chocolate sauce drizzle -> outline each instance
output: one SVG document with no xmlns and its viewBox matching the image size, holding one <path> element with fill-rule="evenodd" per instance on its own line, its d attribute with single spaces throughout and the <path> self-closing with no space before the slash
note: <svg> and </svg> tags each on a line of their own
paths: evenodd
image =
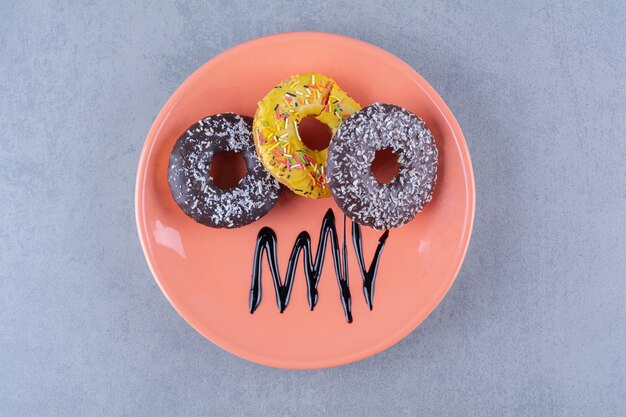
<svg viewBox="0 0 626 417">
<path fill-rule="evenodd" d="M 365 269 L 365 264 L 363 256 L 362 239 L 360 225 L 353 221 L 352 226 L 352 233 L 353 243 L 357 257 L 357 258 L 363 281 L 363 292 L 370 311 L 373 309 L 374 288 L 379 264 L 380 256 L 384 247 L 389 234 L 388 229 L 383 233 L 379 239 L 375 254 L 370 265 L 369 269 Z"/>
<path fill-rule="evenodd" d="M 249 303 L 249 310 L 252 315 L 260 304 L 262 296 L 261 280 L 263 253 L 267 258 L 274 285 L 276 300 L 279 311 L 283 313 L 289 303 L 293 286 L 293 282 L 300 252 L 304 250 L 304 270 L 307 283 L 307 298 L 310 309 L 314 310 L 318 300 L 318 286 L 322 271 L 328 239 L 330 238 L 334 267 L 345 317 L 348 323 L 352 323 L 351 302 L 347 256 L 346 231 L 346 219 L 344 215 L 343 230 L 343 243 L 340 251 L 333 210 L 329 209 L 324 216 L 321 227 L 319 241 L 314 261 L 312 256 L 310 235 L 305 231 L 301 232 L 297 237 L 288 261 L 286 275 L 283 283 L 278 269 L 277 250 L 277 238 L 275 233 L 270 227 L 263 227 L 258 234 L 255 249 Z M 374 286 L 380 258 L 388 235 L 386 230 L 379 240 L 377 249 L 369 269 L 365 270 L 362 247 L 362 237 L 359 224 L 353 223 L 352 232 L 353 242 L 363 281 L 363 289 L 370 311 L 373 307 Z"/>
</svg>

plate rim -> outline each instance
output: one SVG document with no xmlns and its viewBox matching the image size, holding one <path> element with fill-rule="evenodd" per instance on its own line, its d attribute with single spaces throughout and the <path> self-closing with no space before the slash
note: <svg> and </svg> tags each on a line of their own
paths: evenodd
<svg viewBox="0 0 626 417">
<path fill-rule="evenodd" d="M 136 175 L 134 198 L 135 202 L 135 221 L 143 254 L 152 275 L 164 296 L 179 315 L 203 337 L 228 352 L 246 360 L 259 364 L 276 368 L 293 369 L 316 369 L 327 368 L 349 364 L 375 355 L 391 347 L 406 337 L 422 323 L 437 307 L 448 292 L 455 281 L 465 260 L 472 234 L 476 202 L 474 173 L 468 146 L 457 119 L 436 90 L 414 69 L 400 58 L 382 48 L 365 41 L 351 37 L 334 33 L 313 31 L 292 31 L 278 33 L 251 39 L 231 47 L 213 57 L 197 68 L 180 84 L 163 105 L 154 120 L 143 143 Z M 419 81 L 418 85 L 437 107 L 454 134 L 457 147 L 460 151 L 467 195 L 461 252 L 448 284 L 444 287 L 409 320 L 395 332 L 375 343 L 350 353 L 327 359 L 321 359 L 305 362 L 280 360 L 259 355 L 252 351 L 238 348 L 216 334 L 206 330 L 192 318 L 183 314 L 177 304 L 164 289 L 159 279 L 155 262 L 152 256 L 148 237 L 142 221 L 144 206 L 142 198 L 142 190 L 146 182 L 146 166 L 154 146 L 155 138 L 181 96 L 184 87 L 215 63 L 232 54 L 273 38 L 311 37 L 341 40 L 356 44 L 367 49 L 373 49 L 385 56 L 400 69 Z M 423 309 L 429 312 L 425 315 L 420 313 Z"/>
</svg>

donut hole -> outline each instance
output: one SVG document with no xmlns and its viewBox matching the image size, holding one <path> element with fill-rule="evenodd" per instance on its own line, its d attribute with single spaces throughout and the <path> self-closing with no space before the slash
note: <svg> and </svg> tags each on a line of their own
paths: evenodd
<svg viewBox="0 0 626 417">
<path fill-rule="evenodd" d="M 376 151 L 374 158 L 371 165 L 371 171 L 375 179 L 381 184 L 388 184 L 396 178 L 398 177 L 400 165 L 398 162 L 398 156 L 391 148 L 385 148 Z"/>
<path fill-rule="evenodd" d="M 310 149 L 319 151 L 325 149 L 329 146 L 332 135 L 330 128 L 325 124 L 316 119 L 314 116 L 308 116 L 303 118 L 298 125 L 298 129 L 299 135 L 304 145 Z"/>
<path fill-rule="evenodd" d="M 236 187 L 241 179 L 245 177 L 247 169 L 245 161 L 241 153 L 228 151 L 230 152 L 220 152 L 216 153 L 212 160 L 209 172 L 209 175 L 215 186 L 221 189 L 228 189 Z"/>
</svg>

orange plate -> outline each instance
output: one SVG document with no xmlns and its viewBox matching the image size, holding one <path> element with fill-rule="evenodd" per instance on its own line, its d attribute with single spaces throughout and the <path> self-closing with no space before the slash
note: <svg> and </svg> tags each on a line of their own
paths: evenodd
<svg viewBox="0 0 626 417">
<path fill-rule="evenodd" d="M 246 42 L 215 57 L 192 74 L 169 99 L 154 122 L 143 147 L 136 181 L 136 217 L 141 244 L 152 273 L 166 297 L 191 326 L 217 345 L 241 357 L 265 365 L 287 368 L 315 368 L 335 366 L 359 360 L 384 350 L 403 338 L 428 316 L 445 295 L 458 273 L 469 243 L 475 208 L 475 192 L 471 162 L 461 129 L 443 100 L 423 78 L 397 57 L 368 43 L 335 34 L 304 32 L 274 35 Z M 278 313 L 269 269 L 264 266 L 262 303 L 253 316 L 247 311 L 253 252 L 257 233 L 262 226 L 270 226 L 277 232 L 280 269 L 283 274 L 293 243 L 299 231 L 308 230 L 316 248 L 323 214 L 330 207 L 334 209 L 341 239 L 342 216 L 332 199 L 309 200 L 285 191 L 275 208 L 259 221 L 242 228 L 231 230 L 212 229 L 195 223 L 178 208 L 171 196 L 167 180 L 167 161 L 174 142 L 188 126 L 205 116 L 221 112 L 232 112 L 253 116 L 257 103 L 273 86 L 291 75 L 311 71 L 320 72 L 333 78 L 363 106 L 375 102 L 386 102 L 403 106 L 421 117 L 434 135 L 440 154 L 439 176 L 432 202 L 411 222 L 392 232 L 382 255 L 377 281 L 373 312 L 368 310 L 362 291 L 362 281 L 348 235 L 348 252 L 354 323 L 345 322 L 329 248 L 319 287 L 319 303 L 313 312 L 308 309 L 304 276 L 300 260 L 289 307 L 282 315 Z M 366 264 L 370 262 L 380 232 L 363 227 Z"/>
</svg>

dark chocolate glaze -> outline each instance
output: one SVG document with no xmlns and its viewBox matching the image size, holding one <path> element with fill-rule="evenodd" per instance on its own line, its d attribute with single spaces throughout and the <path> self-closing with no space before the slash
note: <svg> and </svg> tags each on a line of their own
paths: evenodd
<svg viewBox="0 0 626 417">
<path fill-rule="evenodd" d="M 305 231 L 301 232 L 296 239 L 287 264 L 287 271 L 283 282 L 278 269 L 277 250 L 277 238 L 275 233 L 270 227 L 263 227 L 258 234 L 254 254 L 251 287 L 249 297 L 249 310 L 252 315 L 260 304 L 262 297 L 262 289 L 261 282 L 263 253 L 266 254 L 275 289 L 276 301 L 279 310 L 282 314 L 289 304 L 300 251 L 304 251 L 304 270 L 307 283 L 307 299 L 311 310 L 315 309 L 318 299 L 318 286 L 323 267 L 328 239 L 330 238 L 334 268 L 345 318 L 348 323 L 352 323 L 351 299 L 347 258 L 346 229 L 346 219 L 344 215 L 343 232 L 343 240 L 341 250 L 335 224 L 335 217 L 333 212 L 330 208 L 324 216 L 320 231 L 320 236 L 314 261 L 312 255 L 310 235 Z M 365 270 L 362 247 L 362 238 L 360 227 L 353 222 L 353 242 L 363 280 L 365 298 L 371 311 L 373 304 L 374 285 L 380 258 L 388 234 L 387 230 L 380 238 L 376 252 L 369 269 Z"/>
<path fill-rule="evenodd" d="M 438 151 L 432 134 L 421 119 L 405 109 L 394 105 L 375 103 L 352 114 L 340 125 L 329 146 L 326 169 L 328 185 L 336 203 L 343 212 L 355 222 L 381 230 L 399 227 L 413 219 L 432 198 L 438 171 Z M 397 176 L 388 183 L 379 183 L 372 173 L 371 166 L 377 151 L 387 149 L 397 155 L 399 167 Z"/>
<path fill-rule="evenodd" d="M 224 113 L 206 117 L 189 127 L 180 137 L 175 144 L 169 158 L 168 173 L 168 180 L 173 198 L 184 213 L 195 221 L 210 227 L 221 228 L 233 228 L 240 227 L 255 221 L 264 216 L 274 205 L 280 196 L 280 185 L 264 168 L 258 158 L 252 136 L 252 119 L 246 116 L 242 116 L 231 113 Z M 221 152 L 235 152 L 241 154 L 246 164 L 246 174 L 234 188 L 222 189 L 216 186 L 210 174 L 210 169 L 215 155 Z"/>
</svg>

